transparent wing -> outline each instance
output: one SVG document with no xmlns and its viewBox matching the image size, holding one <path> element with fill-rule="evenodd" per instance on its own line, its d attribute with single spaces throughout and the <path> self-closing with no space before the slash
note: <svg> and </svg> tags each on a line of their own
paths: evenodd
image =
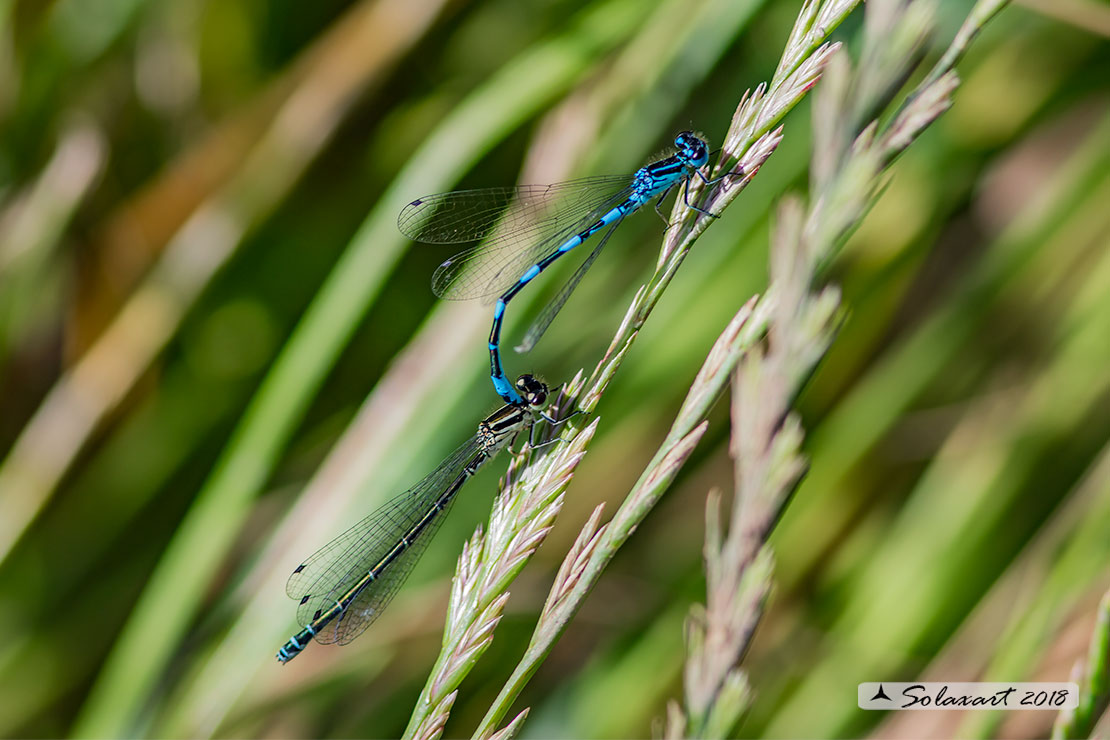
<svg viewBox="0 0 1110 740">
<path fill-rule="evenodd" d="M 463 474 L 468 464 L 482 454 L 479 439 L 473 438 L 462 445 L 413 488 L 391 500 L 315 553 L 295 569 L 287 582 L 286 591 L 289 597 L 299 602 L 297 616 L 301 625 L 312 622 L 318 613 L 331 607 L 391 551 L 394 547 L 431 509 L 435 503 Z M 355 601 L 377 598 L 373 594 L 381 590 L 386 598 L 376 600 L 377 611 L 360 615 L 363 630 L 373 620 L 395 592 L 443 518 L 441 513 L 386 570 L 382 577 L 366 586 Z M 341 640 L 340 636 L 356 626 L 347 623 L 356 621 L 343 614 L 316 634 L 317 641 L 325 643 Z M 396 568 L 400 578 L 389 576 L 389 571 Z"/>
<path fill-rule="evenodd" d="M 547 185 L 529 185 L 456 191 L 432 195 L 417 199 L 403 208 L 398 218 L 398 228 L 405 236 L 420 242 L 436 244 L 455 244 L 481 240 L 488 236 L 505 216 L 502 230 L 510 234 L 537 221 L 551 217 L 555 212 L 591 210 L 587 204 L 596 201 L 599 195 L 610 194 L 632 183 L 631 175 L 596 176 Z"/>
<path fill-rule="evenodd" d="M 412 239 L 431 243 L 451 243 L 482 242 L 457 254 L 440 265 L 433 276 L 432 287 L 435 294 L 448 300 L 496 296 L 513 284 L 526 269 L 564 240 L 586 226 L 615 204 L 629 197 L 632 176 L 587 178 L 555 184 L 451 192 L 418 199 L 403 209 L 398 220 L 398 228 Z"/>
<path fill-rule="evenodd" d="M 529 352 L 538 342 L 542 337 L 588 270 L 599 255 L 612 234 L 625 218 L 623 215 L 611 225 L 590 254 L 583 262 L 571 277 L 559 290 L 548 303 L 537 317 L 526 333 L 522 341 L 515 349 L 521 353 Z"/>
<path fill-rule="evenodd" d="M 347 644 L 365 631 L 385 609 L 404 583 L 438 530 L 454 500 L 453 494 L 443 508 L 427 525 L 418 538 L 414 541 L 387 567 L 375 581 L 357 595 L 340 617 L 329 625 L 334 635 L 333 641 L 341 645 Z"/>
</svg>

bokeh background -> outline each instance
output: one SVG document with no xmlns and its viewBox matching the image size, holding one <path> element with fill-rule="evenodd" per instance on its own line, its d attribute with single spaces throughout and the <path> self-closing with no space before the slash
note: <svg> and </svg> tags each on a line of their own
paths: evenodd
<svg viewBox="0 0 1110 740">
<path fill-rule="evenodd" d="M 285 668 L 272 655 L 297 626 L 283 579 L 303 557 L 428 470 L 497 403 L 485 373 L 489 308 L 434 300 L 428 276 L 450 250 L 410 245 L 394 229 L 399 206 L 426 192 L 635 170 L 687 127 L 719 142 L 743 91 L 771 77 L 799 3 L 763 0 L 176 0 L 7 0 L 0 16 L 0 736 L 393 737 L 401 732 L 438 647 L 450 574 L 461 542 L 486 515 L 505 461 L 490 465 L 469 488 L 391 611 L 347 648 L 314 646 Z M 834 346 L 799 400 L 812 467 L 774 535 L 777 591 L 747 661 L 756 697 L 741 736 L 1041 736 L 1053 718 L 1045 713 L 874 716 L 855 709 L 855 683 L 866 680 L 1065 680 L 1088 641 L 1098 600 L 1110 581 L 1110 5 L 1100 0 L 1029 0 L 1005 10 L 970 49 L 954 107 L 899 160 L 881 198 L 830 269 L 849 312 Z M 601 500 L 617 505 L 656 448 L 713 339 L 742 302 L 765 286 L 769 220 L 782 193 L 806 190 L 811 122 L 808 102 L 786 119 L 786 139 L 745 193 L 698 242 L 599 407 L 600 432 L 571 487 L 559 524 L 517 583 L 493 647 L 463 685 L 446 734 L 468 735 L 521 653 L 556 567 L 589 511 Z M 681 687 L 682 624 L 691 603 L 704 600 L 701 554 L 705 492 L 731 486 L 725 404 L 671 493 L 621 553 L 519 703 L 532 707 L 526 737 L 644 737 Z M 505 357 L 510 372 L 535 371 L 556 383 L 595 363 L 655 257 L 662 226 L 651 212 L 630 218 L 535 352 Z M 928 57 L 940 54 L 972 3 L 944 0 Z M 514 302 L 506 334 L 514 340 L 557 277 Z M 852 51 L 863 20 L 857 11 L 835 34 Z"/>
</svg>

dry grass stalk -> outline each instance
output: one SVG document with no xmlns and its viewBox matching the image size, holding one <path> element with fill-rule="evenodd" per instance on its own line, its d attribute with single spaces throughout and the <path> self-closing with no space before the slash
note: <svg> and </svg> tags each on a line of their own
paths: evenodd
<svg viewBox="0 0 1110 740">
<path fill-rule="evenodd" d="M 752 346 L 762 334 L 774 300 L 753 300 L 743 307 L 718 340 L 661 447 L 610 523 L 598 531 L 592 518 L 577 540 L 592 545 L 584 566 L 580 563 L 583 553 L 578 549 L 566 558 L 560 573 L 575 574 L 558 579 L 525 655 L 476 732 L 476 737 L 490 737 L 524 684 L 536 670 L 617 551 L 662 495 L 705 431 L 704 416 L 723 389 L 743 349 Z M 713 174 L 742 173 L 742 177 L 723 179 L 704 199 L 705 206 L 717 213 L 739 195 L 782 139 L 781 119 L 816 83 L 827 60 L 840 46 L 826 43 L 828 34 L 858 4 L 858 0 L 839 0 L 835 2 L 806 2 L 772 83 L 742 97 Z M 712 219 L 691 213 L 676 202 L 673 217 L 678 226 L 668 232 L 653 276 L 636 294 L 606 352 L 580 393 L 573 389 L 566 394 L 577 399 L 577 408 L 587 412 L 594 408 L 639 331 L 691 247 Z M 573 439 L 579 432 L 574 420 L 569 421 L 563 439 Z M 700 189 L 692 185 L 692 197 L 700 197 Z"/>
<path fill-rule="evenodd" d="M 734 459 L 736 484 L 727 536 L 720 531 L 720 493 L 714 492 L 708 497 L 706 546 L 707 606 L 693 608 L 687 626 L 688 658 L 685 670 L 685 705 L 669 708 L 667 737 L 722 737 L 732 733 L 751 698 L 740 664 L 772 588 L 772 554 L 765 541 L 807 466 L 800 449 L 804 434 L 799 418 L 791 412 L 792 401 L 835 337 L 840 303 L 839 289 L 812 287 L 846 235 L 858 224 L 878 195 L 885 170 L 917 136 L 949 107 L 958 79 L 950 69 L 937 69 L 910 97 L 885 128 L 869 118 L 887 107 L 913 68 L 932 23 L 933 3 L 889 1 L 869 3 L 862 60 L 855 70 L 843 53 L 829 60 L 825 84 L 817 97 L 811 204 L 791 196 L 781 204 L 771 246 L 771 279 L 767 298 L 773 298 L 765 346 L 752 348 L 737 366 L 733 388 L 731 453 Z M 982 23 L 994 13 L 972 13 Z M 956 44 L 975 35 L 961 33 Z M 947 54 L 953 64 L 960 54 Z"/>
</svg>

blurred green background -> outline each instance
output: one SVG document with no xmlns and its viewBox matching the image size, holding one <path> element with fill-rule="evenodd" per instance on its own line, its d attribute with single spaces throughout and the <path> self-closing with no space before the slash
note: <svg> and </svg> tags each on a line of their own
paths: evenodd
<svg viewBox="0 0 1110 740">
<path fill-rule="evenodd" d="M 468 489 L 390 612 L 350 647 L 312 647 L 285 668 L 272 655 L 297 625 L 282 585 L 292 567 L 352 521 L 424 474 L 494 406 L 484 347 L 489 308 L 435 301 L 427 284 L 449 249 L 410 246 L 394 228 L 400 205 L 430 191 L 633 171 L 687 127 L 719 143 L 742 92 L 771 77 L 799 4 L 759 0 L 318 0 L 57 0 L 0 2 L 0 736 L 398 736 L 437 651 L 449 579 L 461 542 L 486 515 L 505 461 L 492 464 Z M 860 713 L 854 684 L 867 680 L 1066 680 L 1089 635 L 1097 601 L 1110 579 L 1110 2 L 1032 0 L 1006 9 L 970 49 L 954 107 L 899 160 L 880 200 L 831 268 L 850 314 L 830 353 L 800 399 L 812 467 L 775 534 L 777 591 L 747 661 L 756 697 L 741 736 L 1032 737 L 1047 733 L 1049 714 Z M 571 486 L 558 526 L 516 584 L 496 641 L 461 689 L 446 735 L 468 735 L 522 652 L 554 571 L 591 508 L 604 499 L 613 511 L 656 448 L 713 339 L 742 302 L 765 286 L 769 216 L 777 197 L 808 184 L 809 103 L 787 117 L 785 140 L 749 188 L 694 248 L 599 407 L 600 432 Z M 518 704 L 532 707 L 525 737 L 644 737 L 681 687 L 682 623 L 691 602 L 704 600 L 701 554 L 705 492 L 731 486 L 724 404 L 677 485 L 622 552 Z M 596 362 L 655 256 L 662 224 L 649 212 L 629 219 L 535 353 L 505 355 L 509 372 L 536 371 L 555 383 Z M 929 57 L 941 52 L 973 3 L 943 0 Z M 557 277 L 514 302 L 507 331 L 510 346 Z M 834 35 L 852 51 L 863 19 L 858 10 Z"/>
</svg>

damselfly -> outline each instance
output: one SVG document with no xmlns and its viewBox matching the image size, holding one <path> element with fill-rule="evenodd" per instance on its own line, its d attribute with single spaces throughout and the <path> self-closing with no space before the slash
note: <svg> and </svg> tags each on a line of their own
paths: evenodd
<svg viewBox="0 0 1110 740">
<path fill-rule="evenodd" d="M 500 333 L 506 306 L 518 292 L 556 260 L 611 224 L 592 252 L 537 318 L 516 350 L 528 352 L 541 337 L 624 217 L 658 195 L 657 210 L 666 194 L 681 182 L 686 206 L 709 216 L 715 215 L 689 202 L 689 182 L 695 175 L 709 185 L 722 179 L 710 180 L 700 170 L 710 159 L 705 141 L 687 130 L 675 137 L 676 152 L 629 175 L 593 177 L 556 184 L 449 192 L 417 199 L 403 208 L 398 219 L 398 229 L 414 240 L 436 244 L 482 242 L 451 257 L 437 268 L 432 279 L 434 294 L 451 300 L 497 296 L 489 342 L 491 377 L 496 391 L 507 404 L 519 404 L 522 400 L 507 379 L 500 359 Z"/>
<path fill-rule="evenodd" d="M 403 583 L 439 527 L 446 512 L 464 483 L 521 431 L 530 430 L 535 416 L 547 417 L 540 410 L 547 400 L 548 388 L 529 374 L 520 376 L 515 387 L 523 401 L 504 406 L 479 423 L 476 434 L 410 490 L 397 497 L 319 550 L 294 570 L 287 583 L 287 595 L 299 602 L 297 617 L 304 628 L 285 643 L 275 657 L 284 664 L 301 652 L 313 637 L 317 642 L 346 644 L 362 633 L 384 610 Z"/>
</svg>

